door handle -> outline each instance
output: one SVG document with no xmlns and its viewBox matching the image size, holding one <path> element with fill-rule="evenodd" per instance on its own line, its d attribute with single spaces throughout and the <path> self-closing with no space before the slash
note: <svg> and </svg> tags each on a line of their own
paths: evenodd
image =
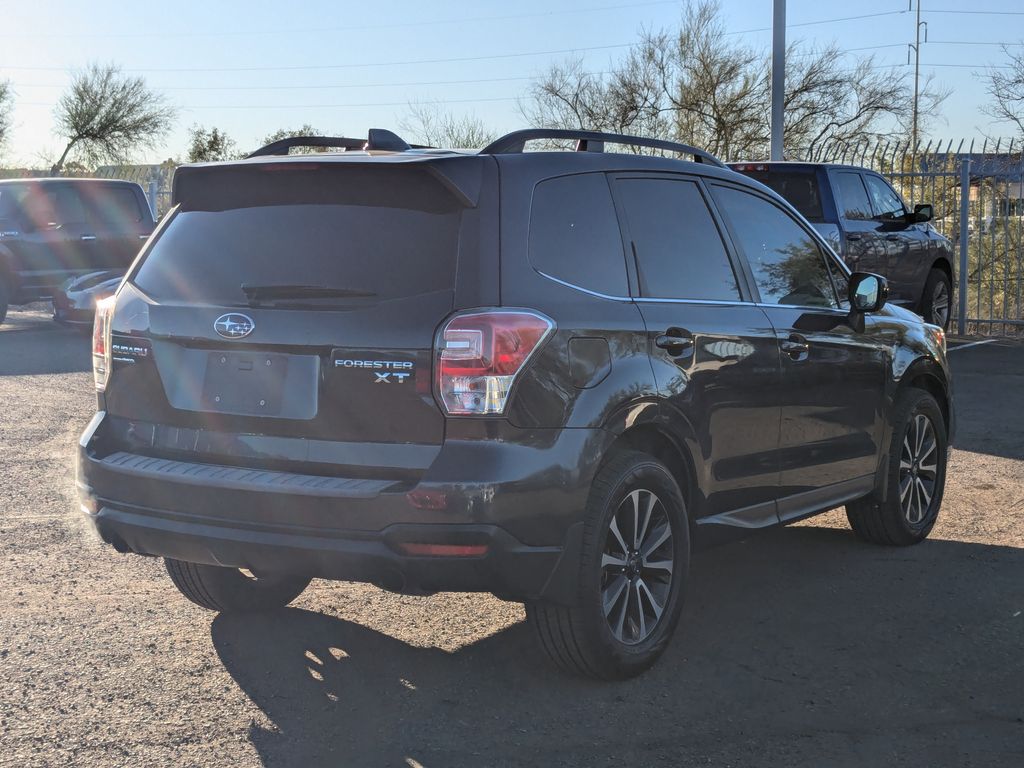
<svg viewBox="0 0 1024 768">
<path fill-rule="evenodd" d="M 846 237 L 848 241 L 858 241 L 862 239 L 862 235 L 857 233 L 848 233 Z"/>
<path fill-rule="evenodd" d="M 888 241 L 898 241 L 901 239 L 899 235 L 895 234 L 888 234 L 890 235 L 886 235 L 885 239 Z"/>
<path fill-rule="evenodd" d="M 658 335 L 655 340 L 655 345 L 660 348 L 666 350 L 671 355 L 680 355 L 688 348 L 692 346 L 693 342 L 692 335 L 687 331 L 677 328 L 670 328 L 663 334 Z"/>
<path fill-rule="evenodd" d="M 139 234 L 138 237 L 139 240 L 146 240 L 151 235 L 147 233 L 148 234 Z"/>
<path fill-rule="evenodd" d="M 801 361 L 807 358 L 809 351 L 809 345 L 806 339 L 798 334 L 790 334 L 787 339 L 783 339 L 780 343 L 780 349 L 795 361 Z"/>
<path fill-rule="evenodd" d="M 88 235 L 82 235 L 81 238 L 82 241 L 92 241 L 96 240 L 96 236 L 94 235 L 90 235 L 86 234 Z"/>
</svg>

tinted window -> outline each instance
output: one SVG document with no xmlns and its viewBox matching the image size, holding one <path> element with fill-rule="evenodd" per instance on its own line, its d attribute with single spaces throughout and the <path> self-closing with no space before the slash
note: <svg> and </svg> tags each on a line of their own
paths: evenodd
<svg viewBox="0 0 1024 768">
<path fill-rule="evenodd" d="M 898 218 L 904 215 L 905 209 L 902 201 L 892 188 L 880 178 L 872 175 L 865 175 L 865 180 L 870 196 L 875 215 L 884 218 Z"/>
<path fill-rule="evenodd" d="M 733 188 L 714 186 L 714 195 L 749 263 L 764 303 L 806 306 L 838 306 L 823 254 L 811 236 L 794 218 L 777 206 L 760 197 Z"/>
<path fill-rule="evenodd" d="M 809 171 L 773 170 L 767 171 L 742 171 L 748 176 L 767 186 L 779 194 L 807 219 L 813 222 L 820 222 L 824 220 L 816 172 Z"/>
<path fill-rule="evenodd" d="M 133 224 L 142 221 L 142 210 L 135 192 L 130 188 L 119 186 L 108 186 L 94 185 L 84 190 L 84 196 L 93 215 L 99 223 L 117 229 L 128 228 Z"/>
<path fill-rule="evenodd" d="M 737 282 L 721 236 L 697 184 L 688 181 L 652 178 L 648 179 L 623 179 L 616 182 L 619 197 L 623 205 L 633 243 L 636 250 L 641 295 L 649 297 L 718 300 L 736 300 L 740 298 Z"/>
<path fill-rule="evenodd" d="M 0 218 L 16 221 L 27 229 L 45 229 L 68 225 L 83 224 L 86 218 L 83 204 L 75 189 L 70 185 L 42 185 L 34 184 L 22 186 L 13 185 L 5 186 L 0 195 Z"/>
<path fill-rule="evenodd" d="M 585 174 L 547 180 L 537 185 L 533 197 L 529 238 L 530 261 L 535 269 L 548 275 L 578 286 L 607 295 L 624 296 L 629 294 L 621 238 L 607 180 L 603 174 Z"/>
<path fill-rule="evenodd" d="M 381 172 L 355 169 L 294 169 L 289 166 L 286 173 L 257 170 L 228 171 L 229 179 L 211 178 L 197 180 L 199 192 L 185 199 L 147 255 L 133 280 L 144 292 L 157 299 L 236 305 L 247 303 L 241 285 L 304 284 L 375 294 L 377 301 L 453 288 L 462 210 L 440 184 L 418 171 Z M 194 210 L 195 206 L 213 207 L 217 210 Z M 325 299 L 321 303 L 339 302 L 347 299 Z"/>
<path fill-rule="evenodd" d="M 838 198 L 837 203 L 844 218 L 854 220 L 869 220 L 873 216 L 870 204 L 860 174 L 852 172 L 841 172 L 834 175 L 837 184 Z"/>
</svg>

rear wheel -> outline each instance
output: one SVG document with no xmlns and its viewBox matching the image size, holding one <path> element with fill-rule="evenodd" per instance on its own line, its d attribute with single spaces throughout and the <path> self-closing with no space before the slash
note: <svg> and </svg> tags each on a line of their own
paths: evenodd
<svg viewBox="0 0 1024 768">
<path fill-rule="evenodd" d="M 943 496 L 948 445 L 943 416 L 938 404 L 932 395 L 920 389 L 908 389 L 899 396 L 894 411 L 893 437 L 890 445 L 887 488 L 885 498 L 879 501 L 879 493 L 846 505 L 848 519 L 855 533 L 863 540 L 878 544 L 904 546 L 918 543 L 926 538 L 935 524 Z"/>
<path fill-rule="evenodd" d="M 951 316 L 951 281 L 946 272 L 940 269 L 931 269 L 926 282 L 922 302 L 922 315 L 927 322 L 948 329 Z"/>
<path fill-rule="evenodd" d="M 234 568 L 197 564 L 166 558 L 165 565 L 171 580 L 181 593 L 195 604 L 208 609 L 221 612 L 261 612 L 284 607 L 302 593 L 311 580 L 307 577 L 290 574 L 255 574 Z"/>
<path fill-rule="evenodd" d="M 0 273 L 0 324 L 5 320 L 8 311 L 11 294 L 10 288 L 5 278 Z"/>
<path fill-rule="evenodd" d="M 634 676 L 651 666 L 669 643 L 681 613 L 690 552 L 689 529 L 683 497 L 673 476 L 663 464 L 647 454 L 631 451 L 611 459 L 595 478 L 586 512 L 579 589 L 572 606 L 537 601 L 526 605 L 527 617 L 548 657 L 558 666 L 571 673 L 606 679 L 619 679 Z"/>
</svg>

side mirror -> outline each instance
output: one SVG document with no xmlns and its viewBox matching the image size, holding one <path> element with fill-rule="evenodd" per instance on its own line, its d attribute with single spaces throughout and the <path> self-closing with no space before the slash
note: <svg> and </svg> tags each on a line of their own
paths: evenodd
<svg viewBox="0 0 1024 768">
<path fill-rule="evenodd" d="M 862 272 L 858 272 L 851 275 L 849 279 L 849 299 L 851 310 L 859 314 L 865 314 L 877 312 L 885 305 L 889 291 L 887 282 L 885 278 L 877 274 Z"/>
<path fill-rule="evenodd" d="M 913 214 L 911 215 L 912 223 L 921 223 L 931 221 L 934 216 L 933 206 L 930 204 L 920 204 L 915 205 Z"/>
</svg>

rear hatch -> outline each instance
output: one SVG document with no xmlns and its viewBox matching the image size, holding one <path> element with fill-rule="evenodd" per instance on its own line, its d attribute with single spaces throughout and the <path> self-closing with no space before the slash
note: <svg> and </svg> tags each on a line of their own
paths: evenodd
<svg viewBox="0 0 1024 768">
<path fill-rule="evenodd" d="M 444 437 L 444 419 L 432 396 L 431 369 L 434 329 L 454 307 L 457 264 L 467 257 L 464 233 L 473 200 L 428 162 L 368 162 L 286 161 L 186 168 L 175 182 L 177 207 L 159 229 L 118 298 L 112 331 L 112 370 L 105 397 L 106 412 L 133 430 L 154 430 L 144 438 L 156 448 L 198 452 L 229 463 L 233 456 L 260 457 L 268 464 L 315 461 L 316 445 L 322 461 L 331 461 L 324 441 L 437 445 Z"/>
</svg>

